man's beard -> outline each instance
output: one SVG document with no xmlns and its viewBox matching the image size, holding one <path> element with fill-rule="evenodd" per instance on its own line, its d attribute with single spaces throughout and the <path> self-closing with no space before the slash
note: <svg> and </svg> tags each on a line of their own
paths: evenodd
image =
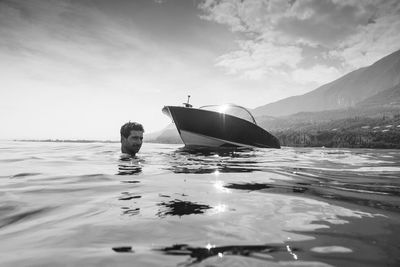
<svg viewBox="0 0 400 267">
<path fill-rule="evenodd" d="M 140 146 L 134 145 L 136 146 L 132 146 L 128 147 L 128 149 L 129 153 L 134 154 L 135 154 L 140 150 L 141 146 Z"/>
</svg>

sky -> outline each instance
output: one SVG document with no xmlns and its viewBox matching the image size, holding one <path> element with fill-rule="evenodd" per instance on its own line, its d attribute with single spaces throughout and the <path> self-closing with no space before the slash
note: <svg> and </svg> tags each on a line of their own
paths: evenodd
<svg viewBox="0 0 400 267">
<path fill-rule="evenodd" d="M 0 0 L 0 139 L 78 139 L 119 140 L 119 129 L 126 121 L 138 121 L 144 125 L 146 133 L 161 130 L 172 121 L 160 111 L 164 105 L 182 105 L 191 94 L 191 102 L 195 107 L 212 104 L 234 103 L 252 109 L 290 96 L 303 94 L 361 67 L 367 66 L 400 48 L 400 1 L 396 0 L 241 0 L 4 0 Z"/>
</svg>

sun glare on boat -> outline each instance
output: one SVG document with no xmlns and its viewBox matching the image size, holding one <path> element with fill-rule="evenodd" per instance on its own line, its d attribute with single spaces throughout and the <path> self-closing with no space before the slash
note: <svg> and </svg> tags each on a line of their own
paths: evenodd
<svg viewBox="0 0 400 267">
<path fill-rule="evenodd" d="M 219 107 L 218 110 L 219 113 L 227 113 L 225 112 L 229 109 L 229 105 L 223 105 Z"/>
</svg>

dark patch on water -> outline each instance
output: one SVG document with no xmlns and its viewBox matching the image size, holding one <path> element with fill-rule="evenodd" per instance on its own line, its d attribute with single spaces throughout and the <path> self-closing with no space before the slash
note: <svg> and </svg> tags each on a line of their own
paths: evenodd
<svg viewBox="0 0 400 267">
<path fill-rule="evenodd" d="M 136 175 L 141 173 L 142 171 L 142 166 L 145 162 L 145 161 L 137 157 L 132 157 L 128 155 L 122 155 L 118 162 L 122 163 L 118 165 L 118 171 L 117 175 Z"/>
<path fill-rule="evenodd" d="M 129 165 L 119 165 L 118 167 L 119 171 L 118 171 L 117 175 L 133 175 L 138 174 L 142 172 L 142 167 Z"/>
<path fill-rule="evenodd" d="M 159 251 L 167 255 L 177 256 L 188 255 L 191 259 L 182 265 L 189 266 L 201 262 L 207 258 L 217 256 L 221 257 L 229 255 L 235 255 L 247 257 L 252 257 L 258 259 L 262 259 L 270 261 L 269 254 L 281 254 L 280 258 L 286 259 L 288 260 L 293 259 L 293 254 L 299 251 L 299 249 L 291 247 L 287 245 L 246 245 L 218 246 L 220 247 L 210 245 L 206 248 L 200 247 L 192 247 L 186 244 L 177 244 L 172 246 L 154 250 Z M 268 257 L 260 257 L 260 254 L 266 256 Z"/>
<path fill-rule="evenodd" d="M 125 215 L 131 216 L 138 215 L 140 212 L 140 208 L 124 207 L 126 206 L 120 208 L 122 209 L 122 214 Z"/>
<path fill-rule="evenodd" d="M 173 201 L 159 203 L 158 205 L 163 207 L 166 210 L 162 210 L 157 213 L 157 217 L 158 216 L 162 218 L 168 216 L 180 216 L 196 214 L 203 214 L 205 210 L 210 209 L 211 209 L 211 207 L 207 205 L 194 203 L 194 202 L 178 200 L 171 200 Z"/>
<path fill-rule="evenodd" d="M 309 189 L 306 187 L 283 185 L 268 183 L 237 183 L 239 184 L 233 183 L 230 184 L 224 186 L 224 187 L 232 189 L 245 190 L 251 191 L 262 190 L 275 193 L 303 193 Z"/>
<path fill-rule="evenodd" d="M 170 170 L 177 174 L 208 174 L 213 173 L 217 170 L 213 168 L 202 168 L 190 167 L 176 166 L 172 166 L 172 168 L 167 168 L 167 170 Z"/>
<path fill-rule="evenodd" d="M 126 181 L 121 181 L 121 183 L 140 183 L 140 181 L 134 180 L 124 180 Z"/>
<path fill-rule="evenodd" d="M 121 247 L 113 247 L 112 250 L 119 253 L 133 253 L 134 251 L 133 252 L 132 247 L 128 246 L 123 246 Z"/>
<path fill-rule="evenodd" d="M 135 195 L 131 193 L 127 192 L 123 192 L 120 194 L 124 195 L 120 197 L 119 200 L 129 200 L 141 198 L 141 196 L 139 195 Z"/>
<path fill-rule="evenodd" d="M 10 176 L 10 178 L 18 178 L 30 176 L 40 175 L 42 173 L 20 173 Z"/>
</svg>

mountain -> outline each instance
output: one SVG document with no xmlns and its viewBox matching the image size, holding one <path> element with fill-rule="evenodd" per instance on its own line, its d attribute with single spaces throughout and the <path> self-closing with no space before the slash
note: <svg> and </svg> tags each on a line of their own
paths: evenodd
<svg viewBox="0 0 400 267">
<path fill-rule="evenodd" d="M 400 148 L 400 83 L 398 85 L 380 92 L 362 101 L 351 107 L 333 110 L 328 110 L 313 112 L 300 112 L 286 116 L 276 117 L 263 116 L 257 117 L 258 124 L 272 133 L 280 140 L 282 146 L 311 146 L 367 148 Z"/>
<path fill-rule="evenodd" d="M 371 66 L 358 69 L 330 83 L 324 85 L 308 93 L 302 95 L 289 97 L 279 101 L 258 107 L 253 110 L 253 114 L 258 117 L 267 115 L 272 116 L 284 116 L 305 111 L 312 112 L 326 110 L 330 110 L 353 107 L 370 97 L 386 90 L 394 87 L 400 83 L 400 49 L 376 62 Z"/>
<path fill-rule="evenodd" d="M 400 114 L 400 83 L 392 88 L 386 90 L 378 93 L 356 104 L 355 106 L 346 108 L 313 112 L 300 112 L 290 115 L 277 117 L 263 116 L 256 117 L 258 124 L 268 130 L 280 130 L 301 128 L 302 125 L 319 124 L 336 120 L 340 120 L 348 118 L 365 117 L 371 118 L 391 117 Z"/>
<path fill-rule="evenodd" d="M 175 126 L 175 124 L 171 123 L 163 129 L 159 131 L 152 133 L 146 134 L 145 137 L 146 142 L 158 143 L 175 144 L 182 144 L 182 142 L 178 132 Z"/>
<path fill-rule="evenodd" d="M 374 95 L 360 102 L 355 106 L 358 108 L 368 108 L 370 109 L 374 107 L 396 107 L 400 108 L 400 83 L 392 88 L 385 90 Z"/>
</svg>

